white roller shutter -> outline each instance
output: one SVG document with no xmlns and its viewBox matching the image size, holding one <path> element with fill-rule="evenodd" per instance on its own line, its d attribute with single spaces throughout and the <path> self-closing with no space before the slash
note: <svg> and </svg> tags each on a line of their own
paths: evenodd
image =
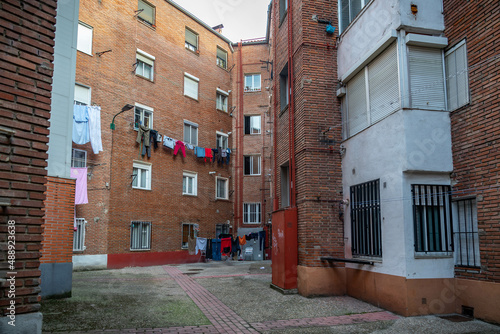
<svg viewBox="0 0 500 334">
<path fill-rule="evenodd" d="M 445 110 L 445 99 L 443 65 L 443 57 L 441 49 L 430 48 L 415 46 L 408 46 L 408 56 L 410 83 L 411 105 L 414 108 L 437 110 Z"/>
<path fill-rule="evenodd" d="M 400 108 L 399 91 L 398 69 L 397 58 L 397 53 L 396 42 L 390 46 L 371 63 L 368 68 L 370 107 L 370 119 L 372 124 Z"/>
<path fill-rule="evenodd" d="M 368 126 L 367 115 L 367 103 L 366 94 L 365 73 L 364 69 L 348 82 L 347 89 L 348 117 L 348 122 L 349 136 L 352 136 L 361 131 Z"/>
</svg>

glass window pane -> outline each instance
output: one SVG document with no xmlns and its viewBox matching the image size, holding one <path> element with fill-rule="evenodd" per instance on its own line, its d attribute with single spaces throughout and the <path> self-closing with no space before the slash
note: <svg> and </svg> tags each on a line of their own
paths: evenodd
<svg viewBox="0 0 500 334">
<path fill-rule="evenodd" d="M 132 185 L 133 187 L 137 187 L 138 184 L 139 172 L 137 168 L 133 168 L 133 180 Z"/>
<path fill-rule="evenodd" d="M 146 180 L 147 176 L 147 171 L 145 170 L 140 170 L 140 187 L 142 188 L 146 188 L 147 186 Z"/>
<path fill-rule="evenodd" d="M 191 135 L 190 144 L 195 145 L 197 145 L 197 130 L 199 130 L 195 127 L 191 127 Z"/>
<path fill-rule="evenodd" d="M 152 79 L 152 67 L 150 65 L 144 64 L 143 74 L 142 75 L 147 78 Z"/>
<path fill-rule="evenodd" d="M 153 7 L 143 1 L 139 0 L 138 7 L 139 10 L 143 9 L 142 10 L 138 16 L 145 21 L 154 24 L 154 16 L 155 16 Z"/>
<path fill-rule="evenodd" d="M 184 142 L 189 143 L 190 143 L 190 131 L 191 127 L 188 124 L 184 124 Z"/>
<path fill-rule="evenodd" d="M 185 34 L 185 41 L 195 48 L 195 50 L 192 51 L 194 51 L 196 50 L 198 42 L 197 44 L 197 41 L 198 39 L 196 34 L 190 30 L 188 29 L 186 29 Z"/>
<path fill-rule="evenodd" d="M 254 134 L 260 134 L 261 130 L 261 116 L 252 116 L 251 119 L 251 133 Z"/>
<path fill-rule="evenodd" d="M 251 157 L 253 158 L 252 174 L 256 175 L 260 174 L 260 157 L 256 156 Z"/>
</svg>

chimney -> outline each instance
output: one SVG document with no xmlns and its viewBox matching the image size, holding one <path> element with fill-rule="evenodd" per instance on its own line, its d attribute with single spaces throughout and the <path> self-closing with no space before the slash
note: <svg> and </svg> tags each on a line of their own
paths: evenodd
<svg viewBox="0 0 500 334">
<path fill-rule="evenodd" d="M 221 34 L 222 33 L 222 29 L 224 28 L 223 24 L 220 24 L 214 27 L 212 27 L 212 29 Z"/>
</svg>

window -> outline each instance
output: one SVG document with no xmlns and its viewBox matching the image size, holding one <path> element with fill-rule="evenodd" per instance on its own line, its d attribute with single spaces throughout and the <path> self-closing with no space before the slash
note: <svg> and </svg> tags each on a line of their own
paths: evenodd
<svg viewBox="0 0 500 334">
<path fill-rule="evenodd" d="M 260 115 L 256 115 L 254 116 L 245 116 L 244 123 L 245 121 L 245 134 L 260 134 L 261 132 L 261 117 Z"/>
<path fill-rule="evenodd" d="M 130 250 L 149 250 L 151 246 L 151 222 L 131 221 L 131 243 Z"/>
<path fill-rule="evenodd" d="M 147 79 L 153 81 L 154 67 L 154 65 L 155 57 L 141 50 L 137 50 L 136 57 L 136 75 Z"/>
<path fill-rule="evenodd" d="M 151 164 L 147 164 L 139 162 L 134 162 L 133 164 L 132 187 L 138 189 L 151 190 Z"/>
<path fill-rule="evenodd" d="M 450 186 L 444 185 L 412 185 L 413 210 L 414 218 L 415 252 L 449 252 L 453 251 L 452 229 L 451 222 L 451 190 Z"/>
<path fill-rule="evenodd" d="M 356 134 L 400 108 L 398 68 L 397 59 L 397 50 L 395 42 L 385 50 L 375 59 L 370 64 L 364 68 L 347 83 L 347 92 L 342 104 L 342 108 L 344 113 L 344 122 L 346 122 L 344 137 L 347 138 Z"/>
<path fill-rule="evenodd" d="M 185 120 L 184 121 L 184 142 L 188 144 L 190 144 L 196 146 L 198 145 L 198 124 Z"/>
<path fill-rule="evenodd" d="M 228 199 L 228 179 L 219 177 L 216 177 L 216 199 Z"/>
<path fill-rule="evenodd" d="M 281 110 L 283 110 L 288 106 L 289 100 L 289 90 L 288 69 L 288 63 L 283 69 L 280 74 L 280 79 L 279 77 L 280 83 L 280 100 Z"/>
<path fill-rule="evenodd" d="M 245 77 L 245 87 L 244 91 L 247 92 L 261 91 L 261 75 L 259 74 L 246 74 Z"/>
<path fill-rule="evenodd" d="M 199 226 L 198 224 L 184 223 L 182 225 L 182 246 L 180 246 L 184 249 L 188 249 L 188 244 L 189 238 L 194 239 L 196 238 L 198 234 Z"/>
<path fill-rule="evenodd" d="M 380 202 L 379 180 L 372 181 L 350 187 L 351 221 L 352 254 L 358 256 L 382 257 L 382 252 Z"/>
<path fill-rule="evenodd" d="M 139 127 L 139 125 L 142 125 L 151 129 L 153 128 L 153 109 L 145 106 L 136 104 L 134 112 L 134 128 L 136 131 Z"/>
<path fill-rule="evenodd" d="M 90 105 L 91 103 L 91 91 L 90 87 L 88 87 L 81 85 L 75 84 L 74 95 L 74 100 L 75 104 L 82 105 Z"/>
<path fill-rule="evenodd" d="M 217 149 L 227 149 L 228 147 L 228 135 L 220 132 L 217 132 L 217 141 L 216 145 Z"/>
<path fill-rule="evenodd" d="M 463 41 L 445 53 L 446 86 L 447 88 L 448 110 L 452 111 L 460 107 L 469 103 L 469 88 L 468 75 L 467 52 L 465 39 Z"/>
<path fill-rule="evenodd" d="M 216 106 L 217 110 L 221 110 L 222 111 L 227 112 L 228 108 L 228 97 L 229 93 L 219 89 L 217 89 L 216 96 Z"/>
<path fill-rule="evenodd" d="M 188 172 L 183 172 L 183 195 L 189 195 L 196 196 L 197 194 L 197 175 L 196 173 Z"/>
<path fill-rule="evenodd" d="M 85 244 L 85 230 L 86 220 L 82 218 L 75 218 L 75 222 L 76 230 L 74 230 L 73 247 L 73 251 L 83 251 L 86 249 Z"/>
<path fill-rule="evenodd" d="M 445 93 L 443 61 L 443 51 L 440 49 L 417 46 L 408 46 L 408 60 L 410 84 L 410 95 L 412 108 L 439 110 L 445 110 Z"/>
<path fill-rule="evenodd" d="M 260 175 L 260 156 L 256 155 L 251 155 L 253 156 L 244 156 L 244 175 Z"/>
<path fill-rule="evenodd" d="M 244 203 L 244 209 L 243 215 L 244 219 L 244 223 L 251 224 L 261 223 L 261 204 L 259 203 Z"/>
<path fill-rule="evenodd" d="M 282 208 L 290 206 L 290 187 L 289 168 L 289 164 L 287 161 L 287 163 L 283 165 L 280 167 L 281 171 L 281 180 L 280 184 L 281 194 L 281 206 Z"/>
<path fill-rule="evenodd" d="M 227 69 L 227 52 L 224 50 L 218 47 L 217 48 L 217 65 L 222 68 Z"/>
<path fill-rule="evenodd" d="M 78 168 L 80 168 L 87 167 L 86 162 L 87 156 L 87 152 L 84 150 L 76 149 L 72 149 L 72 154 L 71 167 Z"/>
<path fill-rule="evenodd" d="M 154 27 L 155 25 L 155 7 L 148 3 L 142 0 L 138 0 L 138 8 L 139 12 L 137 17 L 142 21 Z"/>
<path fill-rule="evenodd" d="M 370 0 L 339 0 L 338 8 L 340 9 L 339 14 L 339 21 L 340 31 L 343 32 L 349 25 L 354 19 L 361 10 Z"/>
<path fill-rule="evenodd" d="M 92 48 L 93 32 L 93 28 L 85 23 L 79 22 L 78 26 L 77 45 L 77 50 L 83 52 L 87 54 L 92 55 Z"/>
<path fill-rule="evenodd" d="M 231 226 L 227 223 L 225 224 L 216 224 L 216 227 L 215 238 L 220 238 L 218 237 L 222 234 L 229 234 L 229 226 Z"/>
<path fill-rule="evenodd" d="M 198 100 L 198 91 L 199 79 L 185 72 L 184 77 L 184 95 L 192 98 L 196 100 Z"/>
<path fill-rule="evenodd" d="M 197 52 L 198 48 L 198 34 L 187 28 L 185 30 L 185 48 L 191 51 L 196 52 Z"/>
<path fill-rule="evenodd" d="M 286 15 L 288 8 L 288 0 L 280 0 L 279 3 L 279 9 L 280 17 L 280 21 L 282 21 Z"/>
<path fill-rule="evenodd" d="M 461 199 L 453 202 L 453 213 L 455 250 L 455 265 L 461 267 L 469 267 L 480 268 L 480 256 L 477 212 L 476 199 Z"/>
</svg>

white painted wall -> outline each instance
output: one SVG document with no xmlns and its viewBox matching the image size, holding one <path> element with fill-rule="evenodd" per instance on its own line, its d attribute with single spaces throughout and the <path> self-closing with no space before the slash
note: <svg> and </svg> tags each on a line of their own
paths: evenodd
<svg viewBox="0 0 500 334">
<path fill-rule="evenodd" d="M 78 270 L 101 269 L 107 269 L 107 254 L 101 254 L 99 255 L 74 255 L 72 258 L 73 266 L 73 270 Z"/>
<path fill-rule="evenodd" d="M 338 46 L 338 76 L 340 78 L 356 64 L 363 60 L 371 53 L 372 49 L 392 32 L 390 31 L 404 29 L 411 32 L 418 32 L 428 34 L 441 34 L 444 30 L 444 21 L 442 0 L 374 0 L 368 4 L 346 30 L 341 34 Z M 411 4 L 416 4 L 418 8 L 418 12 L 415 16 L 411 12 Z"/>
<path fill-rule="evenodd" d="M 343 188 L 345 198 L 349 198 L 350 186 L 374 180 L 380 179 L 382 234 L 382 262 L 376 262 L 374 266 L 346 264 L 348 267 L 410 278 L 430 278 L 453 277 L 453 258 L 423 259 L 415 259 L 413 235 L 413 213 L 411 199 L 411 184 L 450 184 L 449 173 L 452 169 L 450 124 L 448 113 L 431 111 L 413 110 L 399 110 L 344 142 L 346 153 L 342 160 Z M 345 221 L 346 255 L 351 256 L 351 242 L 350 207 L 345 205 Z M 421 164 L 415 167 L 410 161 L 410 157 L 416 156 L 415 152 L 421 152 L 417 157 L 422 157 Z M 419 170 L 419 173 L 408 173 L 407 170 Z M 435 136 L 434 142 L 427 141 Z"/>
</svg>

